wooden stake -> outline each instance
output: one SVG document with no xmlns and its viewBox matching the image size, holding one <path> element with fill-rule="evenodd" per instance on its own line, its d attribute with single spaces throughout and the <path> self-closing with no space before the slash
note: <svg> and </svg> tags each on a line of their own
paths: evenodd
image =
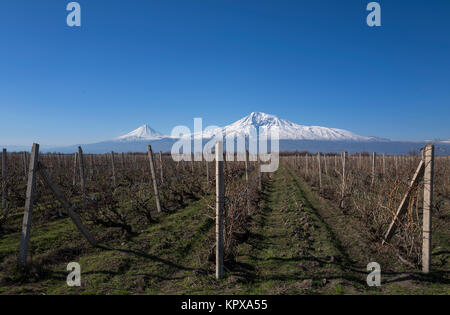
<svg viewBox="0 0 450 315">
<path fill-rule="evenodd" d="M 410 198 L 421 177 L 423 176 L 425 167 L 424 168 L 425 164 L 423 160 L 421 160 L 417 169 L 409 185 L 409 187 L 401 202 L 393 219 L 385 235 L 384 239 L 382 243 L 383 245 L 388 242 L 389 242 L 395 231 L 398 225 L 398 221 L 402 218 L 407 209 Z"/>
<path fill-rule="evenodd" d="M 208 185 L 209 183 L 209 162 L 205 159 L 206 175 L 206 179 Z"/>
<path fill-rule="evenodd" d="M 152 149 L 150 145 L 148 145 L 148 155 L 150 166 L 151 173 L 154 189 L 155 196 L 156 202 L 157 210 L 160 214 L 162 212 L 160 202 L 160 197 L 158 187 L 156 180 L 155 165 L 154 166 L 153 154 Z"/>
<path fill-rule="evenodd" d="M 73 175 L 73 186 L 77 185 L 76 184 L 77 170 L 77 163 L 78 155 L 76 152 L 74 155 Z"/>
<path fill-rule="evenodd" d="M 27 264 L 27 255 L 28 245 L 31 233 L 32 219 L 33 205 L 35 186 L 36 176 L 36 172 L 38 165 L 39 148 L 39 144 L 33 144 L 30 160 L 28 175 L 27 189 L 26 194 L 25 208 L 22 227 L 22 232 L 20 242 L 20 247 L 18 261 L 19 259 L 19 265 L 24 266 Z"/>
<path fill-rule="evenodd" d="M 83 205 L 83 209 L 86 209 L 87 205 L 86 195 L 85 182 L 85 176 L 84 163 L 84 159 L 83 152 L 81 146 L 79 146 L 78 149 L 79 164 L 80 174 L 80 181 L 82 196 Z"/>
<path fill-rule="evenodd" d="M 376 171 L 376 152 L 373 152 L 372 157 L 372 185 L 373 185 L 375 181 Z"/>
<path fill-rule="evenodd" d="M 67 213 L 78 229 L 85 237 L 89 242 L 92 246 L 96 247 L 97 243 L 95 239 L 89 232 L 83 224 L 72 208 L 67 200 L 53 181 L 47 173 L 43 165 L 39 164 L 38 170 L 45 183 L 47 184 L 64 208 L 66 213 Z"/>
<path fill-rule="evenodd" d="M 2 154 L 2 208 L 5 209 L 6 209 L 7 205 L 7 200 L 6 196 L 7 192 L 6 185 L 7 187 L 7 151 L 4 147 Z"/>
<path fill-rule="evenodd" d="M 27 153 L 25 152 L 22 153 L 23 164 L 25 176 L 25 180 L 27 180 L 28 175 L 27 166 L 28 159 L 27 158 Z"/>
<path fill-rule="evenodd" d="M 115 168 L 115 159 L 114 155 L 115 155 L 113 151 L 111 153 L 111 158 L 112 172 L 113 184 L 115 188 L 117 185 L 116 173 Z"/>
<path fill-rule="evenodd" d="M 346 186 L 346 166 L 347 156 L 347 152 L 343 152 L 342 157 L 342 179 L 341 202 L 340 207 L 343 208 L 344 208 L 344 202 Z"/>
<path fill-rule="evenodd" d="M 319 182 L 319 188 L 321 191 L 322 187 L 322 180 L 321 163 L 321 155 L 319 151 L 317 155 L 318 164 L 318 168 Z"/>
<path fill-rule="evenodd" d="M 424 149 L 424 168 L 425 166 L 424 175 L 424 190 L 423 213 L 423 235 L 422 258 L 422 271 L 426 274 L 430 272 L 431 264 L 432 235 L 432 213 L 433 191 L 434 163 L 434 145 L 427 145 Z"/>
<path fill-rule="evenodd" d="M 215 150 L 216 154 L 216 278 L 219 279 L 223 277 L 223 220 L 224 196 L 224 175 L 223 146 L 223 142 L 217 142 Z"/>
</svg>

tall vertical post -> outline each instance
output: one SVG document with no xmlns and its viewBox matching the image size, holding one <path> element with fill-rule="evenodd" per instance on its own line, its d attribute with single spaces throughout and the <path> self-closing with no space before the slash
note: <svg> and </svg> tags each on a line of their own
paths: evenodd
<svg viewBox="0 0 450 315">
<path fill-rule="evenodd" d="M 376 171 L 376 152 L 373 152 L 372 157 L 372 185 L 373 185 L 375 181 Z"/>
<path fill-rule="evenodd" d="M 26 195 L 24 217 L 23 216 L 22 232 L 20 242 L 19 259 L 19 265 L 24 266 L 27 264 L 27 255 L 28 245 L 31 233 L 32 219 L 33 203 L 35 187 L 36 175 L 36 171 L 38 166 L 39 144 L 33 144 L 28 171 L 28 178 Z"/>
<path fill-rule="evenodd" d="M 223 277 L 223 219 L 224 197 L 224 172 L 223 149 L 223 142 L 217 142 L 215 150 L 216 154 L 216 278 L 219 279 Z"/>
<path fill-rule="evenodd" d="M 310 155 L 306 154 L 305 159 L 305 164 L 306 162 L 305 167 L 305 172 L 307 176 L 309 172 L 308 168 L 309 170 L 308 159 L 309 161 L 309 156 Z"/>
<path fill-rule="evenodd" d="M 319 188 L 321 191 L 322 187 L 322 180 L 321 163 L 321 156 L 320 152 L 317 153 L 318 167 L 319 183 Z"/>
<path fill-rule="evenodd" d="M 208 185 L 209 182 L 209 164 L 207 160 L 205 159 L 206 175 L 206 179 Z"/>
<path fill-rule="evenodd" d="M 152 149 L 150 145 L 148 145 L 148 156 L 150 165 L 151 175 L 153 183 L 157 210 L 160 214 L 162 212 L 160 202 L 160 198 L 158 186 L 156 180 L 156 175 Z"/>
<path fill-rule="evenodd" d="M 83 208 L 86 209 L 87 205 L 86 197 L 85 180 L 84 158 L 83 154 L 84 153 L 80 145 L 78 148 L 79 165 L 80 173 L 80 181 L 82 196 L 83 204 Z"/>
<path fill-rule="evenodd" d="M 115 154 L 112 150 L 111 155 L 111 160 L 112 172 L 113 184 L 115 188 L 117 185 L 116 173 L 115 166 Z"/>
<path fill-rule="evenodd" d="M 344 202 L 346 186 L 346 166 L 347 156 L 347 152 L 343 152 L 342 157 L 342 179 L 341 198 L 341 202 L 340 207 L 343 208 L 344 208 Z"/>
<path fill-rule="evenodd" d="M 325 154 L 324 159 L 325 173 L 327 177 L 328 175 L 328 163 L 327 159 L 328 161 L 328 156 L 326 155 Z"/>
<path fill-rule="evenodd" d="M 384 177 L 386 173 L 386 158 L 385 153 L 383 153 L 382 158 L 382 173 Z"/>
<path fill-rule="evenodd" d="M 434 145 L 427 145 L 424 150 L 424 161 L 425 165 L 424 178 L 424 189 L 423 212 L 423 235 L 422 258 L 422 269 L 423 273 L 430 273 L 431 261 L 432 237 L 432 212 L 433 190 L 434 164 Z"/>
<path fill-rule="evenodd" d="M 247 185 L 248 187 L 249 177 L 249 152 L 250 151 L 246 150 L 245 155 L 245 177 Z"/>
<path fill-rule="evenodd" d="M 6 187 L 7 183 L 7 151 L 4 147 L 3 149 L 2 154 L 2 208 L 5 209 L 6 209 L 7 203 L 6 197 L 7 191 Z"/>
<path fill-rule="evenodd" d="M 258 179 L 258 190 L 261 191 L 262 191 L 262 176 L 261 167 L 260 158 L 258 157 L 257 167 Z"/>
<path fill-rule="evenodd" d="M 123 151 L 121 154 L 121 162 L 122 170 L 125 170 L 125 155 Z"/>
<path fill-rule="evenodd" d="M 245 152 L 245 172 L 246 186 L 246 190 L 247 208 L 247 214 L 250 215 L 250 208 L 249 189 L 249 152 L 247 149 Z"/>
<path fill-rule="evenodd" d="M 74 155 L 73 175 L 73 186 L 77 185 L 76 184 L 77 170 L 77 163 L 78 155 L 76 152 Z"/>
<path fill-rule="evenodd" d="M 23 164 L 25 177 L 25 179 L 26 181 L 28 176 L 27 165 L 28 160 L 27 157 L 27 152 L 23 152 L 22 155 Z"/>
<path fill-rule="evenodd" d="M 94 171 L 94 158 L 92 153 L 90 156 L 90 175 L 91 179 L 92 179 Z"/>
</svg>

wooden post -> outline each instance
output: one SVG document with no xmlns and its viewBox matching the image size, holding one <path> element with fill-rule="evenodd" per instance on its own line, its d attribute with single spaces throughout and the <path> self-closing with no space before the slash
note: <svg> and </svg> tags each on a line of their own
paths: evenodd
<svg viewBox="0 0 450 315">
<path fill-rule="evenodd" d="M 20 242 L 20 247 L 18 261 L 19 259 L 19 265 L 24 266 L 27 264 L 27 255 L 28 245 L 30 237 L 31 232 L 32 220 L 33 204 L 35 187 L 36 176 L 36 172 L 38 165 L 39 148 L 39 144 L 33 144 L 28 171 L 28 178 L 26 195 L 25 208 L 22 227 L 22 232 Z"/>
<path fill-rule="evenodd" d="M 77 165 L 78 155 L 76 152 L 74 155 L 73 175 L 73 186 L 77 185 L 76 184 L 77 170 Z"/>
<path fill-rule="evenodd" d="M 125 156 L 123 152 L 121 154 L 121 158 L 122 170 L 125 170 Z"/>
<path fill-rule="evenodd" d="M 325 154 L 324 159 L 325 173 L 327 177 L 328 175 L 328 164 L 327 159 L 328 161 L 328 156 L 326 155 Z"/>
<path fill-rule="evenodd" d="M 309 172 L 308 168 L 309 168 L 308 164 L 309 156 L 310 155 L 306 154 L 305 159 L 305 164 L 306 162 L 305 167 L 305 172 L 307 176 Z"/>
<path fill-rule="evenodd" d="M 341 198 L 341 202 L 340 207 L 343 208 L 344 208 L 344 202 L 346 186 L 346 168 L 347 152 L 343 152 L 342 157 L 342 181 Z"/>
<path fill-rule="evenodd" d="M 39 164 L 38 170 L 42 178 L 52 191 L 58 200 L 62 205 L 69 216 L 81 233 L 82 233 L 92 246 L 97 246 L 97 243 L 95 239 L 88 231 L 79 218 L 75 213 L 67 200 L 47 173 L 43 165 Z"/>
<path fill-rule="evenodd" d="M 319 182 L 319 188 L 321 191 L 322 187 L 322 180 L 321 163 L 321 155 L 319 151 L 317 155 L 318 164 L 318 168 Z"/>
<path fill-rule="evenodd" d="M 112 150 L 111 155 L 111 160 L 112 170 L 113 184 L 115 188 L 117 185 L 116 175 L 115 166 L 115 160 L 114 153 Z"/>
<path fill-rule="evenodd" d="M 216 154 L 216 278 L 219 279 L 223 277 L 223 224 L 224 193 L 224 179 L 223 142 L 217 142 L 215 150 Z"/>
<path fill-rule="evenodd" d="M 399 222 L 398 221 L 402 218 L 404 214 L 407 210 L 408 204 L 415 187 L 417 186 L 420 179 L 423 176 L 425 167 L 424 166 L 424 160 L 421 160 L 417 169 L 410 183 L 407 191 L 403 198 L 391 223 L 385 235 L 384 239 L 382 243 L 383 245 L 389 241 L 395 232 Z"/>
<path fill-rule="evenodd" d="M 160 197 L 158 187 L 156 180 L 155 165 L 154 166 L 153 154 L 152 149 L 150 145 L 148 145 L 148 156 L 150 165 L 151 175 L 153 183 L 155 196 L 156 202 L 157 210 L 160 214 L 162 212 L 160 202 Z"/>
<path fill-rule="evenodd" d="M 259 157 L 258 160 L 257 164 L 258 180 L 258 187 L 259 191 L 262 191 L 262 178 L 261 165 Z"/>
<path fill-rule="evenodd" d="M 248 166 L 249 160 L 249 152 L 247 149 L 245 152 L 245 177 L 247 186 L 248 188 L 249 176 L 249 164 Z"/>
<path fill-rule="evenodd" d="M 373 185 L 375 181 L 376 171 L 376 152 L 373 152 L 372 157 L 372 185 Z"/>
<path fill-rule="evenodd" d="M 2 156 L 2 208 L 5 209 L 6 209 L 7 203 L 6 197 L 7 191 L 6 187 L 7 183 L 7 151 L 4 147 L 3 149 Z"/>
<path fill-rule="evenodd" d="M 247 214 L 250 215 L 250 208 L 249 189 L 249 152 L 247 149 L 245 152 L 245 172 L 246 186 L 246 190 L 247 208 Z"/>
<path fill-rule="evenodd" d="M 79 146 L 78 149 L 79 164 L 80 174 L 80 181 L 82 195 L 83 207 L 85 210 L 87 206 L 86 196 L 85 181 L 84 159 L 83 152 L 81 146 Z"/>
<path fill-rule="evenodd" d="M 383 153 L 382 158 L 382 170 L 383 178 L 386 174 L 386 158 L 385 153 Z"/>
<path fill-rule="evenodd" d="M 191 172 L 193 175 L 194 171 L 194 155 L 195 154 L 191 153 Z"/>
<path fill-rule="evenodd" d="M 159 153 L 160 175 L 160 182 L 163 183 L 164 183 L 163 170 L 163 164 L 162 155 L 162 151 L 159 152 Z"/>
<path fill-rule="evenodd" d="M 90 157 L 90 175 L 91 179 L 92 179 L 94 172 L 94 161 L 93 154 L 91 154 Z"/>
<path fill-rule="evenodd" d="M 27 166 L 28 159 L 27 158 L 27 153 L 25 152 L 22 153 L 23 164 L 25 176 L 25 180 L 27 180 L 28 175 Z"/>
<path fill-rule="evenodd" d="M 431 266 L 432 233 L 432 212 L 433 190 L 434 164 L 434 145 L 427 145 L 424 150 L 424 162 L 425 166 L 424 175 L 424 190 L 423 213 L 423 235 L 422 258 L 422 269 L 423 273 L 429 273 Z"/>
<path fill-rule="evenodd" d="M 206 179 L 208 185 L 209 182 L 209 162 L 205 159 L 206 175 Z"/>
</svg>

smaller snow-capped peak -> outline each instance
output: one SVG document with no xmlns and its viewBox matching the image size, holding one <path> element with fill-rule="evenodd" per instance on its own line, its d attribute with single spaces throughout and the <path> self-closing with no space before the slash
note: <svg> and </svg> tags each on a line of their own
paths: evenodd
<svg viewBox="0 0 450 315">
<path fill-rule="evenodd" d="M 153 140 L 160 139 L 164 137 L 164 135 L 156 131 L 147 125 L 145 124 L 133 131 L 125 135 L 116 138 L 116 140 L 128 141 L 135 140 Z"/>
</svg>

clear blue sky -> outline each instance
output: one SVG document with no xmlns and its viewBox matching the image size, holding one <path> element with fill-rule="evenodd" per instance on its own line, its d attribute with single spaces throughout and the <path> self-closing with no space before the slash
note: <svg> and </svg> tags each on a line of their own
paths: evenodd
<svg viewBox="0 0 450 315">
<path fill-rule="evenodd" d="M 369 28 L 366 24 L 368 0 L 285 1 L 281 0 L 166 0 L 154 1 L 132 0 L 79 0 L 82 10 L 82 28 L 69 28 L 66 23 L 68 0 L 1 0 L 0 6 L 0 144 L 27 145 L 34 141 L 56 145 L 94 142 L 109 139 L 128 132 L 145 123 L 162 132 L 169 133 L 174 125 L 192 125 L 194 117 L 204 117 L 205 124 L 226 125 L 254 111 L 263 111 L 302 124 L 342 128 L 363 135 L 407 140 L 441 138 L 450 138 L 450 0 L 399 0 L 379 1 L 382 8 L 382 28 Z"/>
</svg>

